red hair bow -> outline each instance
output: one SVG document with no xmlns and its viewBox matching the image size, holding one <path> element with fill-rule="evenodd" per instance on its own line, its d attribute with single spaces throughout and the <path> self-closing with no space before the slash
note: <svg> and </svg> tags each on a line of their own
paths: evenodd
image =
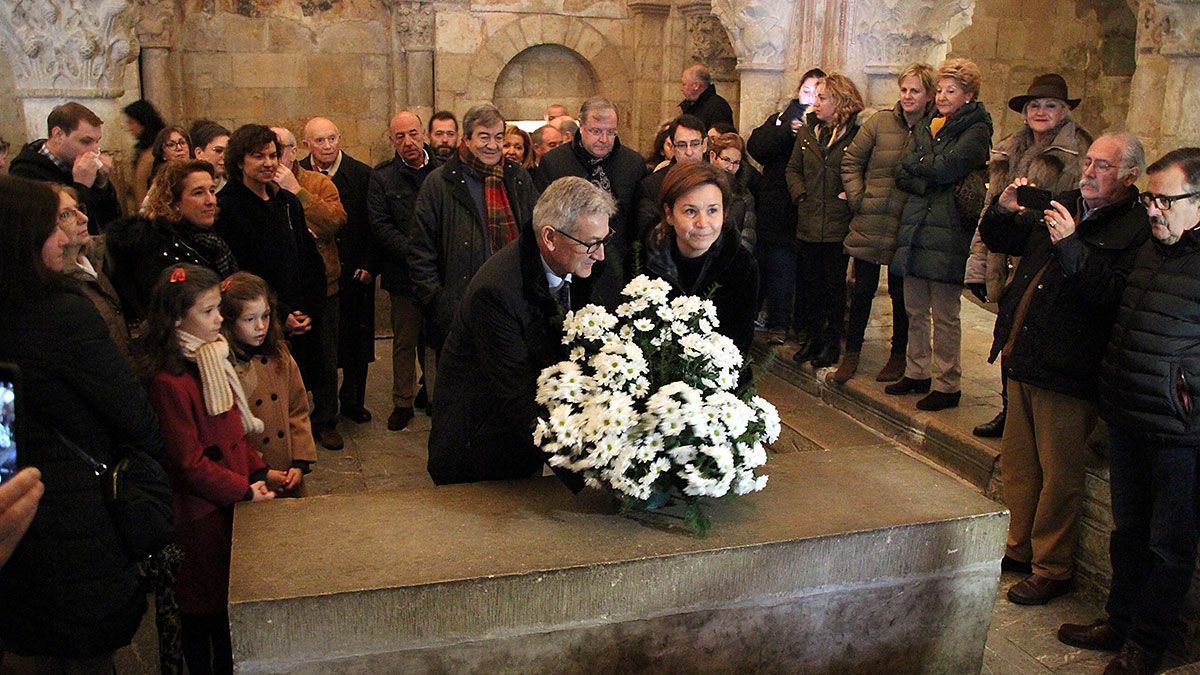
<svg viewBox="0 0 1200 675">
<path fill-rule="evenodd" d="M 169 283 L 176 283 L 186 281 L 186 271 L 181 267 L 177 267 L 172 270 L 169 279 Z"/>
<path fill-rule="evenodd" d="M 223 293 L 227 293 L 233 282 L 232 276 L 224 278 L 220 284 L 220 291 Z"/>
</svg>

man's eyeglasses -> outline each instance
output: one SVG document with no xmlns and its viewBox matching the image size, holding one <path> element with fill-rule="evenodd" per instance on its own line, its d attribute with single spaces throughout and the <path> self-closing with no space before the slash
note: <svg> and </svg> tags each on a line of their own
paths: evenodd
<svg viewBox="0 0 1200 675">
<path fill-rule="evenodd" d="M 613 237 L 615 233 L 610 226 L 605 237 L 597 241 L 587 242 L 581 240 L 556 228 L 555 232 L 585 247 L 585 252 L 589 255 L 596 252 L 600 248 L 609 243 Z"/>
<path fill-rule="evenodd" d="M 1098 172 L 1107 171 L 1114 168 L 1118 168 L 1119 165 L 1114 164 L 1105 160 L 1094 160 L 1089 157 L 1085 157 L 1082 161 L 1082 165 L 1084 169 L 1093 168 Z"/>
<path fill-rule="evenodd" d="M 704 143 L 704 139 L 699 140 L 694 140 L 689 142 L 685 141 L 674 141 L 672 144 L 675 149 L 680 150 L 685 150 L 689 148 L 695 150 L 700 148 Z"/>
<path fill-rule="evenodd" d="M 1200 195 L 1200 191 L 1193 192 L 1175 195 L 1160 195 L 1149 192 L 1143 192 L 1138 195 L 1138 200 L 1144 207 L 1149 208 L 1152 204 L 1160 211 L 1169 211 L 1175 201 L 1196 197 Z"/>
</svg>

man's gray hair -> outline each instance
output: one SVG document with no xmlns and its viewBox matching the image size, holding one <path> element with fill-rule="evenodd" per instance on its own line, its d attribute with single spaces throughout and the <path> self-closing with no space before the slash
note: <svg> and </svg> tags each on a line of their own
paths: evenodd
<svg viewBox="0 0 1200 675">
<path fill-rule="evenodd" d="M 531 143 L 535 145 L 540 145 L 543 141 L 543 134 L 545 129 L 551 125 L 545 124 L 534 131 L 530 133 Z"/>
<path fill-rule="evenodd" d="M 1125 132 L 1110 132 L 1102 135 L 1095 140 L 1108 139 L 1116 141 L 1122 145 L 1121 162 L 1119 176 L 1123 178 L 1129 175 L 1136 169 L 1135 176 L 1141 176 L 1145 171 L 1146 162 L 1144 147 L 1141 142 L 1135 135 Z"/>
<path fill-rule="evenodd" d="M 703 83 L 706 87 L 712 84 L 712 78 L 711 73 L 707 67 L 701 64 L 694 64 L 688 68 L 691 71 L 692 77 Z"/>
<path fill-rule="evenodd" d="M 577 230 L 580 217 L 598 214 L 610 218 L 617 213 L 617 203 L 608 192 L 596 186 L 587 180 L 576 176 L 567 176 L 555 180 L 543 191 L 534 208 L 532 218 L 534 230 L 539 230 L 546 225 L 568 234 L 573 234 Z"/>
<path fill-rule="evenodd" d="M 611 111 L 615 118 L 618 115 L 616 105 L 610 99 L 600 96 L 596 96 L 590 98 L 583 102 L 580 110 L 579 123 L 583 125 L 587 124 L 589 118 L 589 114 L 596 115 L 601 113 L 606 110 Z"/>
<path fill-rule="evenodd" d="M 464 136 L 470 138 L 476 126 L 482 126 L 489 127 L 494 126 L 498 123 L 502 125 L 505 123 L 505 119 L 497 107 L 490 103 L 486 103 L 471 107 L 464 116 L 462 120 Z"/>
</svg>

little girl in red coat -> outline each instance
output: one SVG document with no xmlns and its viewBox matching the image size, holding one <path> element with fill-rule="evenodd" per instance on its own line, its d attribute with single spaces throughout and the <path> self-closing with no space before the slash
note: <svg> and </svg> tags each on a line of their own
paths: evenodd
<svg viewBox="0 0 1200 675">
<path fill-rule="evenodd" d="M 149 379 L 150 399 L 158 414 L 167 452 L 166 469 L 173 482 L 177 541 L 185 556 L 178 582 L 184 656 L 190 673 L 233 672 L 227 609 L 233 505 L 240 501 L 260 501 L 275 497 L 265 484 L 267 466 L 245 439 L 246 434 L 261 432 L 263 423 L 251 414 L 244 393 L 229 357 L 229 346 L 220 333 L 220 279 L 207 268 L 185 264 L 165 269 L 153 290 L 145 330 L 138 353 L 141 369 Z"/>
</svg>

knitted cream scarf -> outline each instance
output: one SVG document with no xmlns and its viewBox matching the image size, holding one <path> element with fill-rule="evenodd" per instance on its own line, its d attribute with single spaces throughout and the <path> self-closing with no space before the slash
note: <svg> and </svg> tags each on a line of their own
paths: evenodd
<svg viewBox="0 0 1200 675">
<path fill-rule="evenodd" d="M 184 330 L 176 329 L 184 359 L 197 364 L 200 373 L 202 394 L 207 412 L 214 416 L 227 412 L 236 404 L 241 414 L 242 426 L 245 433 L 262 433 L 265 424 L 252 414 L 239 377 L 229 358 L 229 344 L 222 335 L 213 342 L 205 342 Z"/>
</svg>

